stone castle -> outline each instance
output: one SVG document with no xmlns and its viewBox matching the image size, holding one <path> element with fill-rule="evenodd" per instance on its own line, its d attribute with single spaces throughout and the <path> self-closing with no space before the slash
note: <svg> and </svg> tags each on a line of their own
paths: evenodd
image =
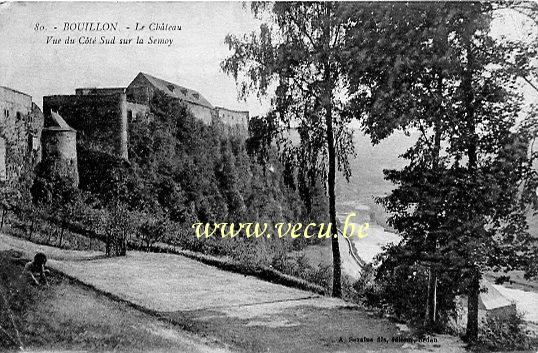
<svg viewBox="0 0 538 353">
<path fill-rule="evenodd" d="M 0 184 L 4 184 L 17 183 L 27 175 L 29 171 L 33 169 L 41 159 L 41 135 L 43 128 L 43 116 L 40 109 L 32 101 L 32 97 L 24 93 L 0 85 Z"/>
<path fill-rule="evenodd" d="M 0 123 L 0 184 L 8 182 L 17 183 L 28 170 L 32 170 L 42 160 L 53 166 L 58 173 L 70 177 L 74 185 L 78 185 L 77 155 L 76 151 L 77 141 L 90 149 L 109 154 L 128 160 L 129 124 L 141 119 L 151 119 L 150 103 L 154 95 L 159 92 L 182 102 L 196 118 L 208 125 L 216 126 L 228 133 L 248 135 L 249 111 L 239 111 L 214 106 L 198 92 L 140 72 L 127 87 L 107 88 L 77 88 L 74 95 L 53 95 L 43 97 L 43 113 L 32 101 L 31 96 L 6 87 L 0 87 L 0 105 L 2 112 Z"/>
</svg>

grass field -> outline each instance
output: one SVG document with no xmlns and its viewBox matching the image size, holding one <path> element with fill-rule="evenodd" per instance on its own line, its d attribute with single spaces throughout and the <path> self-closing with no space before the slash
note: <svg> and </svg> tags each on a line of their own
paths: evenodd
<svg viewBox="0 0 538 353">
<path fill-rule="evenodd" d="M 394 323 L 360 307 L 344 301 L 261 281 L 252 277 L 221 271 L 177 255 L 133 252 L 122 258 L 69 261 L 50 261 L 53 269 L 60 270 L 75 281 L 58 275 L 52 276 L 52 286 L 38 288 L 20 283 L 18 279 L 24 261 L 16 262 L 4 258 L 0 264 L 1 282 L 4 292 L 11 292 L 9 300 L 24 347 L 30 351 L 63 351 L 68 350 L 146 352 L 212 352 L 230 348 L 242 352 L 369 352 L 373 351 L 400 352 L 405 343 L 391 338 L 408 338 L 412 334 L 407 330 L 403 331 Z M 438 338 L 443 341 L 415 346 L 429 352 L 463 351 L 460 341 L 453 337 Z M 0 324 L 14 335 L 4 311 L 0 311 Z M 139 308 L 145 308 L 143 313 L 134 309 L 127 301 Z M 384 337 L 387 341 L 376 341 L 378 336 Z M 368 342 L 359 341 L 363 337 L 368 337 Z"/>
<path fill-rule="evenodd" d="M 8 259 L 6 255 L 0 255 L 0 287 L 7 299 L 25 350 L 50 350 L 54 351 L 75 350 L 140 352 L 144 351 L 165 352 L 206 352 L 223 351 L 216 347 L 209 347 L 194 336 L 179 330 L 173 325 L 141 312 L 123 303 L 112 300 L 107 297 L 62 276 L 52 273 L 49 287 L 36 287 L 26 284 L 20 277 L 24 261 Z M 0 307 L 0 325 L 6 332 L 0 332 L 0 351 L 7 349 L 15 349 L 16 345 L 7 337 L 6 333 L 16 341 L 16 334 L 10 319 L 5 304 Z"/>
</svg>

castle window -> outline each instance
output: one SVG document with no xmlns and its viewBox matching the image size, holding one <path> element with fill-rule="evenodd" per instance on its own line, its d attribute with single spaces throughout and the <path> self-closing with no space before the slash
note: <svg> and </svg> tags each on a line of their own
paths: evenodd
<svg viewBox="0 0 538 353">
<path fill-rule="evenodd" d="M 201 98 L 200 97 L 198 93 L 193 93 L 193 96 L 197 99 Z"/>
<path fill-rule="evenodd" d="M 128 122 L 134 121 L 133 120 L 133 115 L 131 110 L 128 110 L 127 113 L 127 118 Z"/>
<path fill-rule="evenodd" d="M 9 115 L 9 109 L 4 109 L 4 116 L 6 119 L 9 118 L 10 113 Z"/>
<path fill-rule="evenodd" d="M 7 179 L 6 156 L 6 148 L 5 139 L 2 137 L 0 137 L 0 181 L 6 181 Z"/>
<path fill-rule="evenodd" d="M 166 87 L 172 92 L 173 92 L 175 87 L 173 86 L 175 85 L 170 84 Z"/>
<path fill-rule="evenodd" d="M 187 89 L 181 89 L 181 92 L 184 93 L 182 94 L 186 96 L 188 91 Z"/>
<path fill-rule="evenodd" d="M 22 114 L 19 112 L 17 112 L 16 115 L 17 121 L 18 121 L 22 120 Z"/>
</svg>

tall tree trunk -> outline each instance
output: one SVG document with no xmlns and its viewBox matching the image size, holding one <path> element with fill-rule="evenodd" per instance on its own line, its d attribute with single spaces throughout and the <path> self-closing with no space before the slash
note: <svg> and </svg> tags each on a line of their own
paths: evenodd
<svg viewBox="0 0 538 353">
<path fill-rule="evenodd" d="M 112 236 L 109 234 L 107 234 L 106 239 L 105 248 L 105 252 L 107 256 L 110 256 L 111 254 L 111 246 Z"/>
<path fill-rule="evenodd" d="M 52 236 L 52 234 L 55 230 L 53 225 L 51 223 L 49 226 L 49 230 L 47 239 L 46 244 L 49 245 L 50 245 L 50 241 Z"/>
<path fill-rule="evenodd" d="M 2 209 L 2 213 L 1 220 L 0 229 L 2 229 L 4 225 L 4 221 L 6 213 L 7 212 L 5 208 Z"/>
<path fill-rule="evenodd" d="M 434 265 L 430 265 L 429 269 L 428 284 L 428 288 L 426 310 L 425 325 L 428 329 L 434 326 L 436 322 L 436 312 L 437 310 L 436 305 L 437 299 L 436 301 L 437 272 Z"/>
<path fill-rule="evenodd" d="M 59 245 L 60 249 L 62 247 L 62 243 L 64 232 L 64 224 L 62 221 L 61 226 L 61 228 L 59 241 Z"/>
<path fill-rule="evenodd" d="M 33 217 L 31 223 L 30 227 L 29 240 L 30 242 L 32 239 L 33 234 L 34 230 L 35 222 L 35 217 Z"/>
<path fill-rule="evenodd" d="M 324 3 L 325 11 L 324 40 L 324 97 L 326 132 L 328 159 L 328 176 L 327 185 L 329 200 L 329 215 L 331 227 L 331 239 L 333 262 L 333 284 L 332 297 L 342 298 L 341 271 L 341 256 L 339 248 L 338 237 L 336 211 L 335 183 L 336 165 L 336 152 L 334 139 L 333 118 L 333 94 L 334 82 L 332 69 L 331 44 L 331 30 L 332 26 L 331 17 L 331 3 Z"/>
<path fill-rule="evenodd" d="M 475 117 L 474 94 L 472 84 L 474 64 L 474 59 L 471 42 L 473 36 L 469 32 L 465 39 L 467 66 L 463 73 L 462 84 L 464 96 L 465 122 L 467 125 L 467 142 L 468 172 L 470 177 L 473 181 L 475 178 L 478 159 L 477 152 L 477 141 Z M 481 275 L 479 266 L 473 263 L 471 267 L 469 291 L 468 292 L 468 317 L 466 335 L 468 342 L 476 342 L 478 338 L 478 307 Z M 482 222 L 474 214 L 472 209 L 470 209 L 469 220 L 482 224 Z M 480 233 L 480 229 L 474 231 Z M 475 234 L 477 238 L 481 234 Z"/>
<path fill-rule="evenodd" d="M 478 309 L 479 305 L 480 283 L 480 273 L 477 268 L 473 268 L 471 275 L 471 282 L 469 287 L 468 296 L 468 312 L 467 323 L 466 338 L 468 342 L 475 342 L 478 337 Z"/>
<path fill-rule="evenodd" d="M 437 270 L 434 264 L 429 265 L 429 272 L 426 309 L 425 324 L 426 327 L 430 327 L 434 326 L 436 322 L 437 302 Z M 441 117 L 443 112 L 442 104 L 440 100 L 436 121 L 434 125 L 434 141 L 432 155 L 432 167 L 434 171 L 437 171 L 439 167 L 441 146 L 442 124 Z M 437 92 L 439 99 L 442 100 L 443 90 L 443 78 L 441 72 L 438 72 L 437 77 Z M 435 234 L 430 233 L 429 236 L 431 254 L 435 255 L 437 248 L 437 238 Z"/>
<path fill-rule="evenodd" d="M 333 131 L 332 118 L 332 109 L 328 109 L 326 113 L 327 134 L 328 154 L 329 163 L 328 176 L 329 211 L 330 221 L 332 225 L 331 230 L 332 235 L 331 236 L 333 261 L 333 290 L 332 295 L 339 298 L 342 297 L 341 278 L 341 256 L 339 248 L 337 228 L 335 200 L 335 182 L 336 160 Z"/>
</svg>

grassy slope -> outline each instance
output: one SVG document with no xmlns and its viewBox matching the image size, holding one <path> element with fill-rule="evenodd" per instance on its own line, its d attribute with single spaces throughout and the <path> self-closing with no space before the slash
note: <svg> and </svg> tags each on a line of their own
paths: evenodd
<svg viewBox="0 0 538 353">
<path fill-rule="evenodd" d="M 105 350 L 138 351 L 191 352 L 209 351 L 211 350 L 183 332 L 179 331 L 172 325 L 164 323 L 156 318 L 138 311 L 122 303 L 117 302 L 73 282 L 61 276 L 52 274 L 50 287 L 28 288 L 18 280 L 22 269 L 22 263 L 0 258 L 2 265 L 0 286 L 4 294 L 8 292 L 7 287 L 20 289 L 16 295 L 11 290 L 8 299 L 16 318 L 16 323 L 21 334 L 21 339 L 26 349 L 74 350 L 86 350 L 101 351 Z M 0 306 L 0 324 L 15 338 L 15 334 L 7 318 L 5 308 Z M 0 334 L 0 350 L 13 347 L 4 335 Z"/>
</svg>

